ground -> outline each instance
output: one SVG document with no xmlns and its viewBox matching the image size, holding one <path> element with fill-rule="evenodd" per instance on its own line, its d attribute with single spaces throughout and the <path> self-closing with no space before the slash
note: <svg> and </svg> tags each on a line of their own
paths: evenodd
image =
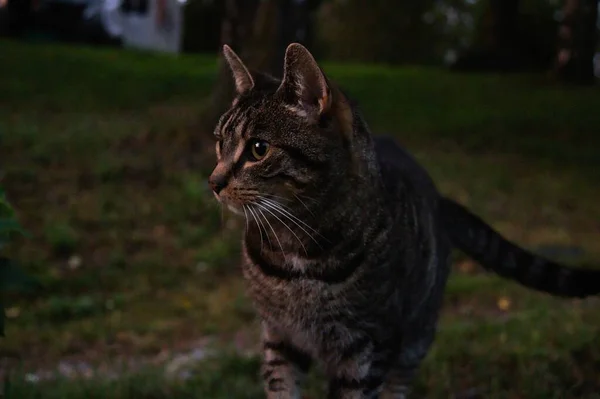
<svg viewBox="0 0 600 399">
<path fill-rule="evenodd" d="M 133 52 L 0 42 L 0 154 L 3 185 L 30 237 L 19 240 L 7 250 L 44 284 L 38 295 L 10 297 L 6 335 L 0 342 L 3 372 L 10 372 L 7 398 L 261 398 L 256 350 L 256 321 L 237 266 L 241 220 L 220 211 L 207 189 L 206 178 L 213 164 L 211 138 L 200 130 L 199 118 L 216 73 L 215 58 L 199 56 L 174 57 Z M 600 151 L 600 91 L 596 88 L 564 88 L 539 75 L 460 75 L 437 69 L 325 64 L 323 69 L 358 99 L 373 132 L 392 134 L 429 169 L 441 191 L 467 205 L 513 241 L 573 264 L 600 265 Z M 459 255 L 447 291 L 438 337 L 416 383 L 416 391 L 429 397 L 542 398 L 600 398 L 600 300 L 563 300 L 530 291 L 489 274 Z M 307 398 L 320 397 L 322 384 L 316 373 L 308 383 Z"/>
</svg>

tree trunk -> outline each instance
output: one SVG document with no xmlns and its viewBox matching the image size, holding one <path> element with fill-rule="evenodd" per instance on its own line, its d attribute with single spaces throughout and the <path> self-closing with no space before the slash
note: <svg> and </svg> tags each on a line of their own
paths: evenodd
<svg viewBox="0 0 600 399">
<path fill-rule="evenodd" d="M 479 29 L 478 42 L 459 57 L 453 68 L 457 70 L 490 71 L 517 71 L 527 67 L 527 62 L 523 59 L 518 36 L 519 10 L 519 0 L 489 0 L 489 7 L 483 17 L 483 23 Z"/>
<path fill-rule="evenodd" d="M 267 72 L 276 77 L 281 77 L 283 72 L 283 59 L 287 45 L 295 41 L 305 42 L 298 34 L 309 25 L 307 8 L 309 4 L 305 1 L 291 0 L 226 0 L 224 16 L 222 23 L 221 45 L 227 44 L 237 52 L 250 70 Z M 219 48 L 219 70 L 216 82 L 203 117 L 203 124 L 206 130 L 211 131 L 220 116 L 227 108 L 232 101 L 234 90 L 232 76 Z"/>
<path fill-rule="evenodd" d="M 517 23 L 519 8 L 519 0 L 490 0 L 492 24 L 490 43 L 491 48 L 501 53 L 509 52 L 515 47 L 516 41 Z"/>
<path fill-rule="evenodd" d="M 593 61 L 596 48 L 597 38 L 596 24 L 598 9 L 598 0 L 565 0 L 563 11 L 563 18 L 558 29 L 558 49 L 556 61 L 556 73 L 559 79 L 569 83 L 584 84 L 592 84 L 594 80 L 594 66 Z"/>
</svg>

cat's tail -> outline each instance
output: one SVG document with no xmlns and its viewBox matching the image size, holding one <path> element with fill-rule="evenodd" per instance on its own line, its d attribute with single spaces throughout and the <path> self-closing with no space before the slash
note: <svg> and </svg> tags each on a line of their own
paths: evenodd
<svg viewBox="0 0 600 399">
<path fill-rule="evenodd" d="M 453 245 L 481 264 L 485 268 L 493 271 L 503 277 L 514 280 L 529 288 L 549 293 L 553 295 L 567 297 L 583 297 L 600 294 L 600 270 L 567 267 L 558 263 L 536 255 L 512 243 L 503 237 L 480 218 L 458 203 L 448 198 L 442 198 L 440 202 L 440 210 Z"/>
</svg>

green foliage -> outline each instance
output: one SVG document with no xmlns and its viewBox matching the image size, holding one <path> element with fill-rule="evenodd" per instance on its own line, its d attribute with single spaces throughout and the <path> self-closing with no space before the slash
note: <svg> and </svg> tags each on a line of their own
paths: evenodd
<svg viewBox="0 0 600 399">
<path fill-rule="evenodd" d="M 430 56 L 431 52 L 430 47 L 432 30 L 422 18 L 431 7 L 433 0 L 415 1 L 375 0 L 367 1 L 358 0 L 325 2 L 320 8 L 317 23 L 318 35 L 330 58 L 337 61 L 374 62 L 385 63 L 412 63 L 422 61 Z"/>
<path fill-rule="evenodd" d="M 14 211 L 8 202 L 4 190 L 0 187 L 0 250 L 8 243 L 10 236 L 16 232 L 21 233 L 23 232 L 15 218 L 15 213 Z"/>
<path fill-rule="evenodd" d="M 333 60 L 358 62 L 440 64 L 450 51 L 461 53 L 467 49 L 482 50 L 492 45 L 492 30 L 494 25 L 489 1 L 446 0 L 442 1 L 407 1 L 379 0 L 369 1 L 348 0 L 324 2 L 318 11 L 317 26 L 319 46 L 324 47 L 324 53 Z M 514 46 L 519 55 L 538 65 L 548 66 L 556 50 L 557 28 L 555 14 L 564 2 L 541 0 L 521 0 L 514 28 L 518 39 Z"/>
<path fill-rule="evenodd" d="M 48 299 L 44 306 L 38 314 L 40 320 L 54 322 L 58 323 L 72 320 L 83 319 L 90 316 L 99 315 L 112 312 L 121 308 L 124 302 L 123 295 L 118 294 L 106 299 L 98 295 L 81 295 L 76 297 L 70 296 L 53 296 Z"/>
<path fill-rule="evenodd" d="M 2 54 L 10 51 L 11 56 L 2 58 L 2 71 L 8 71 L 0 80 L 0 100 L 4 110 L 18 109 L 22 107 L 35 107 L 40 110 L 75 112 L 80 111 L 92 111 L 96 112 L 117 107 L 124 109 L 142 109 L 161 100 L 168 99 L 173 102 L 183 98 L 197 97 L 198 93 L 210 89 L 216 64 L 215 57 L 198 56 L 188 57 L 183 59 L 167 54 L 156 55 L 141 51 L 132 51 L 125 57 L 109 49 L 98 50 L 90 48 L 81 48 L 75 53 L 66 47 L 52 44 L 25 46 L 19 42 L 0 42 Z M 114 86 L 119 81 L 119 95 L 115 97 Z M 52 71 L 51 75 L 41 74 L 40 70 Z M 63 137 L 58 133 L 53 140 L 58 140 Z M 83 125 L 79 129 L 89 129 L 89 125 Z M 9 136 L 2 140 L 10 140 Z M 33 63 L 32 57 L 37 59 Z"/>
<path fill-rule="evenodd" d="M 76 230 L 68 223 L 64 221 L 57 221 L 50 221 L 45 227 L 44 234 L 47 241 L 51 246 L 55 254 L 59 256 L 68 256 L 74 251 L 80 239 Z"/>
<path fill-rule="evenodd" d="M 6 291 L 15 289 L 19 290 L 35 288 L 36 282 L 24 273 L 13 260 L 0 256 L 0 295 Z M 0 187 L 0 250 L 4 247 L 15 233 L 25 234 L 16 219 L 14 211 L 8 202 L 4 190 Z M 1 296 L 0 299 L 0 335 L 4 336 L 4 308 Z"/>
</svg>

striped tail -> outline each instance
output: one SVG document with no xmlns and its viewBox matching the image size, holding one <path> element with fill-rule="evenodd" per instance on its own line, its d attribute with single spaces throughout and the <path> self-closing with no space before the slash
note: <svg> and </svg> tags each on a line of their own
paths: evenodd
<svg viewBox="0 0 600 399">
<path fill-rule="evenodd" d="M 474 259 L 487 269 L 491 270 L 503 277 L 514 280 L 529 288 L 564 297 L 583 297 L 600 294 L 600 270 L 567 267 L 529 252 L 508 241 L 480 218 L 461 205 L 448 198 L 442 198 L 440 202 L 440 210 L 453 245 Z"/>
</svg>

